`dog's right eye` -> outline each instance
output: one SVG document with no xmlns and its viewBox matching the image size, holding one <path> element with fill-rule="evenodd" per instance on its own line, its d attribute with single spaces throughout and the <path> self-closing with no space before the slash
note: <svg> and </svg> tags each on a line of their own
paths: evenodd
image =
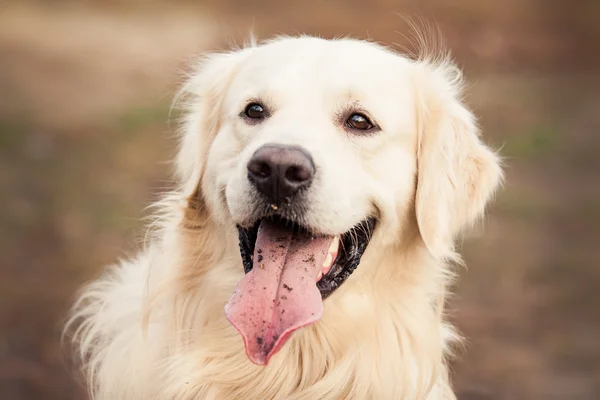
<svg viewBox="0 0 600 400">
<path fill-rule="evenodd" d="M 349 128 L 357 130 L 361 130 L 366 131 L 372 129 L 374 126 L 370 120 L 364 115 L 360 113 L 354 113 L 347 119 L 346 124 Z"/>
<path fill-rule="evenodd" d="M 264 108 L 261 104 L 257 103 L 251 103 L 246 106 L 246 107 L 244 111 L 244 115 L 249 118 L 252 119 L 262 119 L 265 117 L 266 113 Z"/>
</svg>

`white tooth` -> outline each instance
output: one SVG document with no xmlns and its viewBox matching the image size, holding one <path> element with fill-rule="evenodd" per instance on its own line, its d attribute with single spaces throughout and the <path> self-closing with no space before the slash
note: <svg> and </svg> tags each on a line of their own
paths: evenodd
<svg viewBox="0 0 600 400">
<path fill-rule="evenodd" d="M 328 251 L 329 254 L 336 254 L 339 248 L 339 238 L 337 235 L 332 242 Z"/>
<path fill-rule="evenodd" d="M 328 268 L 331 264 L 333 260 L 332 254 L 330 253 L 328 253 L 325 260 L 324 261 L 322 267 L 324 268 Z"/>
</svg>

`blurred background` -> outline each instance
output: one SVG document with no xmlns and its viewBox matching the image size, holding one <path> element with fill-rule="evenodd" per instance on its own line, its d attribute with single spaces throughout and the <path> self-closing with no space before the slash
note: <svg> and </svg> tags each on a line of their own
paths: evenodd
<svg viewBox="0 0 600 400">
<path fill-rule="evenodd" d="M 78 286 L 99 274 L 104 265 L 137 249 L 143 231 L 144 208 L 166 187 L 173 147 L 173 124 L 169 124 L 169 106 L 174 91 L 181 82 L 181 72 L 195 55 L 243 41 L 253 29 L 260 39 L 278 33 L 310 33 L 330 37 L 349 34 L 399 46 L 407 44 L 408 27 L 399 15 L 422 18 L 439 26 L 471 85 L 466 99 L 481 120 L 485 139 L 506 156 L 507 185 L 499 196 L 484 227 L 474 232 L 462 245 L 468 268 L 462 269 L 450 307 L 451 318 L 468 340 L 466 349 L 452 365 L 454 380 L 460 399 L 594 400 L 600 396 L 600 1 L 519 0 L 489 1 L 477 0 L 331 0 L 315 1 L 236 0 L 174 1 L 145 0 L 15 1 L 0 0 L 0 400 L 55 400 L 86 399 L 81 388 L 68 370 L 58 342 L 63 318 Z"/>
</svg>

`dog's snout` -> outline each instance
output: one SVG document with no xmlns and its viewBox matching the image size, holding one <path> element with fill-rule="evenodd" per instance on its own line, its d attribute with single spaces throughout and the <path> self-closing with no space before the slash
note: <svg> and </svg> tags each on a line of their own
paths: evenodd
<svg viewBox="0 0 600 400">
<path fill-rule="evenodd" d="M 290 198 L 300 190 L 307 187 L 311 184 L 315 171 L 314 163 L 309 153 L 305 150 L 299 147 L 282 145 L 268 144 L 261 147 L 254 153 L 247 166 L 249 180 L 256 188 L 261 193 L 276 204 L 280 203 L 282 200 Z"/>
</svg>

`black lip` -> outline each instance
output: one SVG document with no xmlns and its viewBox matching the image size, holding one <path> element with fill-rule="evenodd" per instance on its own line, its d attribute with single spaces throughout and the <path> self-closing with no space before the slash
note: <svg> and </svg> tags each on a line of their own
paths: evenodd
<svg viewBox="0 0 600 400">
<path fill-rule="evenodd" d="M 356 269 L 372 237 L 377 221 L 375 217 L 369 217 L 356 225 L 351 229 L 340 236 L 340 249 L 337 257 L 329 272 L 322 279 L 317 282 L 317 286 L 321 293 L 323 299 L 325 299 L 341 286 Z M 253 265 L 253 255 L 259 226 L 263 219 L 259 219 L 252 227 L 248 228 L 238 226 L 240 252 L 245 273 L 251 272 Z M 303 227 L 289 220 L 274 216 L 273 219 L 279 220 L 290 229 L 307 230 Z"/>
</svg>

